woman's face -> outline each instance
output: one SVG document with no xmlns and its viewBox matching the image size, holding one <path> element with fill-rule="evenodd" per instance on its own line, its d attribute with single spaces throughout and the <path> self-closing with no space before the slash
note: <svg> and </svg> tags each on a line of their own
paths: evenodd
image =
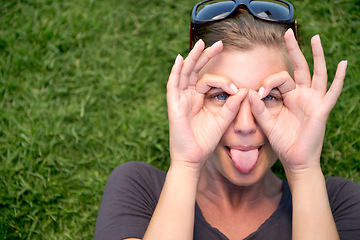
<svg viewBox="0 0 360 240">
<path fill-rule="evenodd" d="M 264 133 L 252 115 L 249 98 L 248 96 L 241 102 L 239 112 L 224 134 L 212 156 L 206 164 L 209 164 L 221 178 L 225 178 L 234 184 L 241 186 L 248 186 L 256 183 L 268 172 L 277 159 Z M 230 79 L 233 84 L 238 88 L 243 88 L 252 89 L 258 91 L 261 86 L 264 79 L 272 74 L 282 71 L 286 71 L 286 67 L 279 51 L 271 48 L 263 47 L 257 47 L 252 50 L 245 51 L 231 50 L 225 50 L 210 61 L 204 68 L 200 74 L 206 73 Z M 216 112 L 220 110 L 229 95 L 220 88 L 212 88 L 206 93 L 204 105 L 210 112 Z M 272 114 L 279 114 L 283 106 L 282 97 L 278 89 L 274 88 L 263 100 L 266 106 Z"/>
</svg>

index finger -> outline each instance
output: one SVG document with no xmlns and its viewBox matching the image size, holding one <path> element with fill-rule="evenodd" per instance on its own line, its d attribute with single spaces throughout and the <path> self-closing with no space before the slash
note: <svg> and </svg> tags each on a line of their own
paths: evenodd
<svg viewBox="0 0 360 240">
<path fill-rule="evenodd" d="M 231 79 L 230 79 L 225 76 L 215 75 L 206 73 L 199 79 L 196 85 L 196 91 L 201 94 L 205 94 L 206 93 L 212 88 L 218 88 L 223 89 L 223 90 L 231 95 L 236 94 L 238 91 L 237 87 L 232 83 Z"/>
<path fill-rule="evenodd" d="M 295 84 L 289 73 L 286 71 L 281 71 L 283 72 L 276 73 L 271 75 L 264 79 L 262 84 L 262 88 L 259 89 L 259 94 L 261 98 L 263 98 L 268 95 L 271 90 L 275 88 L 278 88 L 281 94 L 281 95 L 285 96 L 286 94 L 294 89 L 295 89 Z"/>
<path fill-rule="evenodd" d="M 300 86 L 311 87 L 311 78 L 309 68 L 306 60 L 300 49 L 300 48 L 296 40 L 293 30 L 291 28 L 285 32 L 285 40 L 289 55 L 291 59 L 294 69 L 294 73 L 295 83 Z"/>
<path fill-rule="evenodd" d="M 211 59 L 217 55 L 223 50 L 223 46 L 222 41 L 219 41 L 215 43 L 210 47 L 206 48 L 198 59 L 193 68 L 192 75 L 191 73 L 189 84 L 190 86 L 195 85 L 198 80 L 198 77 L 201 70 Z"/>
</svg>

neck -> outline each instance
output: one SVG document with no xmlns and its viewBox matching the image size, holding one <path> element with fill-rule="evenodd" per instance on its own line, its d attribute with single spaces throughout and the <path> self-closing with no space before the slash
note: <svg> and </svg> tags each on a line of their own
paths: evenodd
<svg viewBox="0 0 360 240">
<path fill-rule="evenodd" d="M 242 186 L 237 185 L 231 182 L 227 179 L 210 163 L 205 165 L 201 173 L 198 187 L 197 200 L 201 205 L 210 204 L 224 211 L 228 210 L 231 211 L 247 211 L 247 209 L 253 209 L 265 203 L 273 203 L 278 205 L 282 194 L 282 181 L 270 170 L 259 180 L 250 185 Z"/>
</svg>

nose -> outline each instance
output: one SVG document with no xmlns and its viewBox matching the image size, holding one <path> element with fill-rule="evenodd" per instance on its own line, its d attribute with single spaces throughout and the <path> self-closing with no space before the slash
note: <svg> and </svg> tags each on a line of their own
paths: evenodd
<svg viewBox="0 0 360 240">
<path fill-rule="evenodd" d="M 238 133 L 242 134 L 243 135 L 247 135 L 255 133 L 257 129 L 257 126 L 256 121 L 251 111 L 251 107 L 248 95 L 242 102 L 240 106 L 239 112 L 234 120 L 234 130 Z"/>
</svg>

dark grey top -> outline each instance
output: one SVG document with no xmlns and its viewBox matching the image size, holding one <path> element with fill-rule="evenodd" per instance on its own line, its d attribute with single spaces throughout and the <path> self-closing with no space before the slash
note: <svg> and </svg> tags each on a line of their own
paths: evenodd
<svg viewBox="0 0 360 240">
<path fill-rule="evenodd" d="M 165 179 L 166 173 L 152 166 L 142 162 L 129 162 L 118 167 L 111 174 L 106 185 L 95 228 L 95 240 L 106 240 L 130 238 L 142 238 L 145 232 L 157 204 Z M 340 236 L 340 240 L 349 240 L 360 239 L 360 186 L 356 183 L 350 180 L 336 177 L 330 177 L 326 179 L 326 184 L 332 211 Z M 264 239 L 285 240 L 291 239 L 292 225 L 292 202 L 291 193 L 287 181 L 283 180 L 283 194 L 278 209 L 254 232 L 247 237 L 246 240 Z M 199 240 L 228 240 L 228 238 L 218 230 L 207 223 L 202 214 L 200 209 L 196 204 L 195 216 L 194 239 Z"/>
</svg>

